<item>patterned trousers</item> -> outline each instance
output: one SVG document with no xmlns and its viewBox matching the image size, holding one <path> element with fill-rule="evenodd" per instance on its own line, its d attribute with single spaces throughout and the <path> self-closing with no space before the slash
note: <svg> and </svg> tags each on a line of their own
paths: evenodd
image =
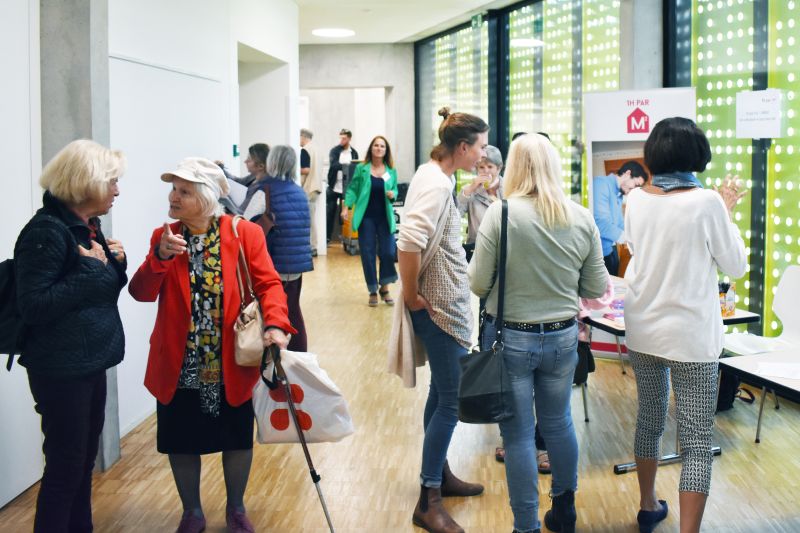
<svg viewBox="0 0 800 533">
<path fill-rule="evenodd" d="M 676 400 L 678 431 L 682 462 L 679 491 L 709 494 L 713 459 L 712 448 L 713 430 L 717 393 L 718 362 L 679 362 L 628 350 L 636 378 L 638 397 L 638 412 L 634 448 L 636 458 L 655 459 L 660 457 L 659 444 L 664 431 L 668 408 L 670 375 Z"/>
</svg>

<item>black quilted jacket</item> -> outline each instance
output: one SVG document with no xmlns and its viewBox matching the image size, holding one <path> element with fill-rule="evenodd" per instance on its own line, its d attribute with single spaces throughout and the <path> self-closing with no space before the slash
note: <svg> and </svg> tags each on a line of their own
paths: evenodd
<svg viewBox="0 0 800 533">
<path fill-rule="evenodd" d="M 111 367 L 122 361 L 124 353 L 124 333 L 117 305 L 119 293 L 127 281 L 126 264 L 113 259 L 100 228 L 99 219 L 90 220 L 97 229 L 95 240 L 102 245 L 109 260 L 107 266 L 97 259 L 80 256 L 76 246 L 90 247 L 90 228 L 60 201 L 46 192 L 42 207 L 21 232 L 14 253 L 18 306 L 25 325 L 22 353 L 19 363 L 33 373 L 47 376 L 68 378 L 85 376 Z"/>
</svg>

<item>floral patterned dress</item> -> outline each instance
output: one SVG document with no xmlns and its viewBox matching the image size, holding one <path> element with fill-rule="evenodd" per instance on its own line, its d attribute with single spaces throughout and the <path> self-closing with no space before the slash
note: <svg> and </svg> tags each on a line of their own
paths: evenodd
<svg viewBox="0 0 800 533">
<path fill-rule="evenodd" d="M 188 250 L 189 265 L 188 269 L 191 313 L 182 366 L 175 395 L 169 404 L 157 403 L 157 450 L 169 454 L 205 454 L 231 450 L 251 449 L 253 445 L 254 412 L 251 399 L 234 408 L 226 401 L 222 360 L 223 350 L 223 286 L 220 233 L 220 220 L 216 219 L 205 234 L 195 235 L 184 232 Z"/>
<path fill-rule="evenodd" d="M 222 390 L 222 311 L 223 307 L 222 294 L 223 288 L 220 249 L 219 220 L 215 221 L 205 234 L 192 235 L 187 232 L 184 236 L 188 246 L 191 308 L 191 321 L 186 343 L 184 359 L 177 388 L 199 389 L 200 405 L 202 413 L 212 416 L 219 416 Z"/>
</svg>

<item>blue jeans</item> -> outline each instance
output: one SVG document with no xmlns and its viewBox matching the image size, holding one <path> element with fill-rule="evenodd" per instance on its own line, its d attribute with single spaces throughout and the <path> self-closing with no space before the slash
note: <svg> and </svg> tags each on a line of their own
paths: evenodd
<svg viewBox="0 0 800 533">
<path fill-rule="evenodd" d="M 431 319 L 426 309 L 410 312 L 415 334 L 420 337 L 427 351 L 431 374 L 431 381 L 423 418 L 425 435 L 423 445 L 420 481 L 422 485 L 433 488 L 440 487 L 442 482 L 442 474 L 451 438 L 457 422 L 458 401 L 457 397 L 461 374 L 459 360 L 467 354 L 467 349 L 460 344 L 451 336 L 438 327 Z"/>
<path fill-rule="evenodd" d="M 366 216 L 361 222 L 358 229 L 358 237 L 362 266 L 367 286 L 370 293 L 378 293 L 378 287 L 394 282 L 398 279 L 395 267 L 395 250 L 396 244 L 394 235 L 389 232 L 389 226 L 386 218 L 376 219 Z M 376 257 L 380 258 L 379 278 L 376 272 Z"/>
<path fill-rule="evenodd" d="M 573 377 L 578 358 L 577 349 L 577 324 L 563 330 L 548 333 L 526 332 L 503 329 L 504 359 L 510 376 L 514 398 L 514 417 L 499 424 L 505 449 L 505 467 L 515 528 L 524 531 L 539 528 L 536 450 L 534 435 L 537 418 L 542 437 L 547 444 L 552 473 L 551 495 L 555 496 L 577 488 L 578 446 L 571 415 L 570 402 Z M 495 337 L 495 326 L 487 320 L 484 333 L 484 348 L 491 345 Z"/>
</svg>

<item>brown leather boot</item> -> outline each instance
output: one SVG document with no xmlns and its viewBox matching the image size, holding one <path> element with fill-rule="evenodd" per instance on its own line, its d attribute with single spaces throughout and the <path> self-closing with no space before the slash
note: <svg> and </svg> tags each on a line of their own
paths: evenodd
<svg viewBox="0 0 800 533">
<path fill-rule="evenodd" d="M 441 492 L 439 488 L 432 488 L 421 486 L 421 491 L 419 500 L 413 514 L 413 524 L 424 529 L 430 533 L 465 533 L 463 529 L 455 522 L 442 505 Z"/>
<path fill-rule="evenodd" d="M 475 496 L 480 494 L 484 491 L 484 487 L 479 484 L 466 482 L 456 477 L 450 469 L 448 461 L 446 461 L 444 465 L 441 489 L 441 493 L 442 497 L 448 497 L 455 496 L 462 497 Z"/>
</svg>

